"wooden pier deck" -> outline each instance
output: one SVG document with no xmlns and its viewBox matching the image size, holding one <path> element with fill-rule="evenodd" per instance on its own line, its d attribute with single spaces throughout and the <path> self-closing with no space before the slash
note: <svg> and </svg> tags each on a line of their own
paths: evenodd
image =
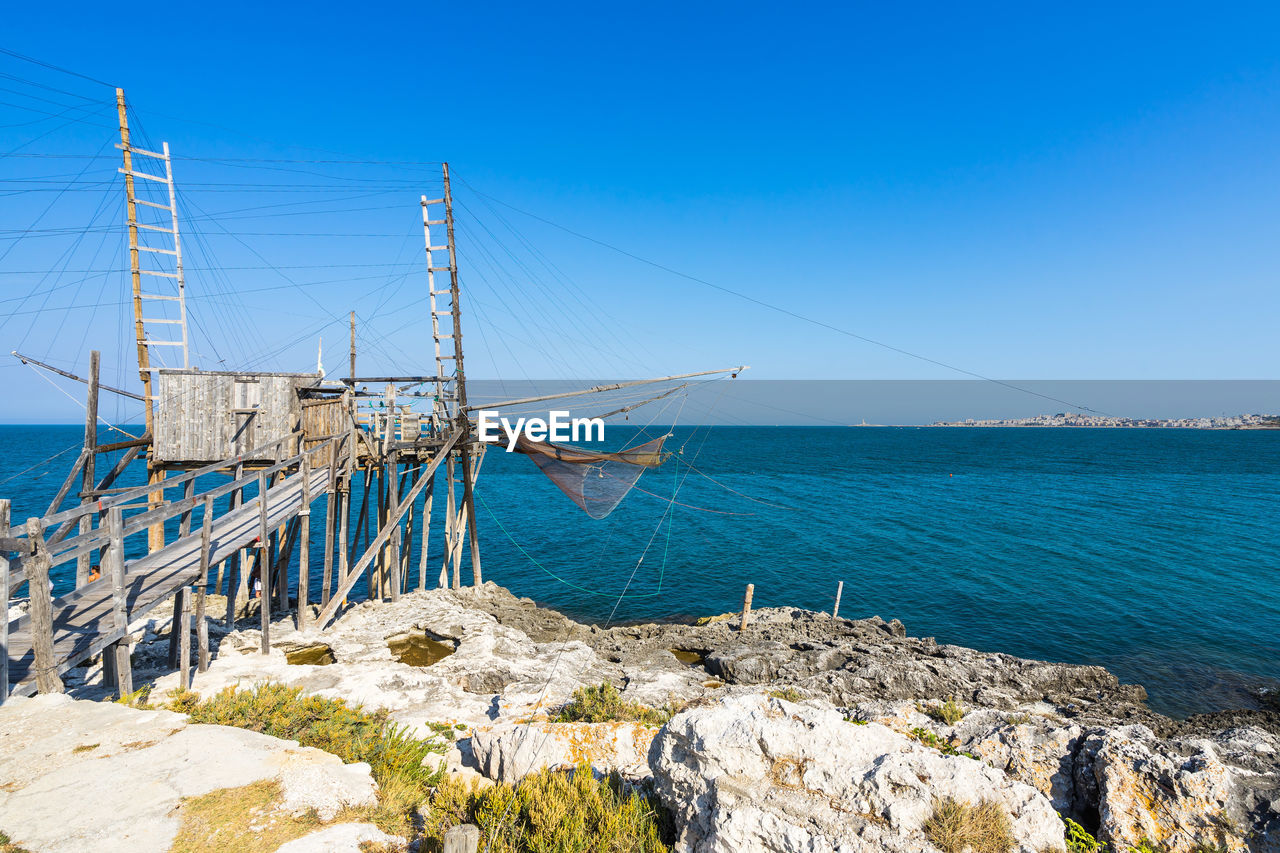
<svg viewBox="0 0 1280 853">
<path fill-rule="evenodd" d="M 113 620 L 113 591 L 111 581 L 105 576 L 52 599 L 54 653 L 59 675 L 123 637 Z M 126 610 L 130 622 L 137 619 L 181 589 L 198 581 L 200 573 L 202 532 L 198 529 L 153 553 L 125 562 Z M 216 563 L 257 541 L 261 525 L 260 500 L 257 496 L 236 509 L 216 517 L 211 524 L 210 563 Z M 9 679 L 12 695 L 33 695 L 36 690 L 29 615 L 9 623 Z M 295 472 L 267 490 L 267 527 L 272 530 L 298 515 L 303 508 L 303 472 Z M 331 481 L 330 468 L 326 466 L 309 469 L 309 492 L 312 500 L 328 491 Z"/>
</svg>

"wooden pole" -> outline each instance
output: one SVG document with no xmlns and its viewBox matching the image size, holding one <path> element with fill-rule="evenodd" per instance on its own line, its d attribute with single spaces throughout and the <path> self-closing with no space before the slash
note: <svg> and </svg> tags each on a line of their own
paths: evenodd
<svg viewBox="0 0 1280 853">
<path fill-rule="evenodd" d="M 180 614 L 175 627 L 179 634 L 179 664 L 177 668 L 179 675 L 179 682 L 184 689 L 191 687 L 191 590 L 190 586 L 183 586 L 177 594 L 177 600 L 181 603 Z"/>
<path fill-rule="evenodd" d="M 198 671 L 203 673 L 207 670 L 209 662 L 208 624 L 206 617 L 206 589 L 210 565 L 212 527 L 214 511 L 212 496 L 206 496 L 203 509 L 201 540 L 200 573 L 196 593 L 196 620 L 198 651 Z"/>
<path fill-rule="evenodd" d="M 356 351 L 355 312 L 351 310 L 349 319 L 350 323 L 350 328 L 349 377 L 354 385 L 356 373 Z"/>
<path fill-rule="evenodd" d="M 187 625 L 186 634 L 182 633 L 182 627 L 188 619 L 191 607 L 188 588 L 184 587 L 175 593 L 172 625 L 168 646 L 169 666 L 175 669 L 188 667 L 190 658 L 189 652 L 183 657 L 182 648 L 189 648 L 189 625 Z M 180 514 L 179 538 L 184 539 L 190 535 L 193 506 Z M 194 496 L 195 478 L 185 481 L 183 501 L 190 501 Z M 183 687 L 188 686 L 184 678 Z"/>
<path fill-rule="evenodd" d="M 478 588 L 483 582 L 476 526 L 476 517 L 474 501 L 474 484 L 478 471 L 473 471 L 474 461 L 468 448 L 463 448 L 462 463 L 464 485 L 463 510 L 467 517 L 467 534 L 470 538 L 470 553 L 473 571 L 473 585 Z"/>
<path fill-rule="evenodd" d="M 33 549 L 32 554 L 24 562 L 30 598 L 30 631 L 33 650 L 37 689 L 39 693 L 63 693 L 63 685 L 58 674 L 54 650 L 52 608 L 52 594 L 49 574 L 51 559 L 43 540 L 43 524 L 39 518 L 30 518 L 26 524 L 27 535 Z"/>
<path fill-rule="evenodd" d="M 740 632 L 745 630 L 747 626 L 751 608 L 754 588 L 753 584 L 748 584 L 746 588 L 740 626 Z"/>
<path fill-rule="evenodd" d="M 843 585 L 843 581 L 839 581 L 838 584 L 834 607 L 832 614 L 832 619 L 837 618 L 841 600 Z"/>
<path fill-rule="evenodd" d="M 330 461 L 330 472 L 326 503 L 325 527 L 324 532 L 324 550 L 322 574 L 321 606 L 327 604 L 331 590 L 331 578 L 333 565 L 336 513 L 338 499 L 337 490 L 337 458 L 335 449 Z"/>
<path fill-rule="evenodd" d="M 227 581 L 227 603 L 225 621 L 225 625 L 229 630 L 234 624 L 237 601 L 242 597 L 247 597 L 246 584 L 247 554 L 246 549 L 240 548 L 231 558 Z M 244 487 L 242 486 L 231 493 L 229 504 L 229 511 L 233 511 L 243 505 Z M 238 482 L 243 477 L 243 463 L 236 463 L 234 478 Z"/>
<path fill-rule="evenodd" d="M 418 590 L 426 590 L 426 576 L 428 560 L 428 536 L 431 524 L 431 519 L 434 485 L 435 478 L 433 474 L 426 486 L 423 511 L 421 521 L 421 539 L 419 565 Z"/>
<path fill-rule="evenodd" d="M 445 479 L 447 487 L 445 514 L 445 546 L 444 566 L 446 570 L 452 568 L 451 588 L 456 589 L 461 589 L 460 573 L 455 555 L 457 548 L 456 536 L 457 530 L 457 513 L 455 495 L 455 465 L 452 453 L 450 453 L 445 464 L 446 470 Z"/>
<path fill-rule="evenodd" d="M 310 522 L 311 495 L 310 490 L 310 466 L 309 457 L 303 453 L 300 463 L 302 505 L 299 512 L 300 526 L 299 574 L 298 581 L 296 626 L 299 631 L 304 631 L 309 627 L 310 615 L 308 607 L 309 602 Z"/>
<path fill-rule="evenodd" d="M 108 509 L 107 520 L 109 543 L 105 556 L 106 563 L 104 573 L 109 574 L 112 590 L 112 613 L 114 630 L 122 634 L 121 638 L 112 643 L 104 652 L 104 687 L 108 679 L 114 681 L 118 696 L 124 696 L 133 692 L 131 662 L 129 649 L 122 508 L 116 506 Z"/>
<path fill-rule="evenodd" d="M 388 563 L 386 577 L 392 602 L 398 602 L 400 598 L 401 568 L 401 550 L 402 530 L 400 524 L 396 522 L 394 531 L 389 541 Z M 395 517 L 399 504 L 399 468 L 397 451 L 392 450 L 390 457 L 387 509 L 389 517 Z M 413 504 L 409 504 L 410 512 Z"/>
<path fill-rule="evenodd" d="M 9 694 L 9 661 L 8 642 L 9 628 L 8 605 L 11 592 L 10 587 L 10 562 L 4 551 L 0 550 L 0 601 L 5 609 L 0 617 L 0 704 L 4 703 Z M 7 538 L 10 534 L 10 499 L 0 499 L 0 538 Z"/>
<path fill-rule="evenodd" d="M 86 455 L 82 473 L 82 491 L 86 493 L 91 492 L 95 485 L 95 468 L 97 440 L 97 419 L 99 391 L 100 352 L 93 349 L 90 359 L 84 440 Z M 89 581 L 92 553 L 86 553 L 77 557 L 76 588 L 83 586 Z M 92 531 L 93 521 L 91 514 L 87 512 L 79 519 L 79 533 L 88 534 Z M 90 506 L 93 502 L 93 498 L 82 495 L 82 506 Z"/>
<path fill-rule="evenodd" d="M 267 478 L 265 473 L 260 472 L 258 477 L 259 493 L 259 543 L 258 566 L 261 589 L 259 595 L 261 641 L 261 652 L 266 655 L 270 650 L 270 574 L 269 543 L 270 535 L 267 520 Z"/>
</svg>

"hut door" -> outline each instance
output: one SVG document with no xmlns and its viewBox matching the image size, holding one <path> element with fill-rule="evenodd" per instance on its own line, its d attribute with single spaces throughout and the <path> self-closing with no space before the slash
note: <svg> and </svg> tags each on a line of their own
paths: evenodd
<svg viewBox="0 0 1280 853">
<path fill-rule="evenodd" d="M 231 415 L 233 419 L 232 436 L 233 451 L 235 455 L 243 455 L 256 447 L 255 436 L 259 412 L 262 401 L 262 391 L 259 378 L 239 377 L 233 382 Z"/>
</svg>

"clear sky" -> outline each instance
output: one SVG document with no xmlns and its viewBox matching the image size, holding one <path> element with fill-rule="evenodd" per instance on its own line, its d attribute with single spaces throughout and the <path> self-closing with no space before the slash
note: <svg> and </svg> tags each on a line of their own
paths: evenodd
<svg viewBox="0 0 1280 853">
<path fill-rule="evenodd" d="M 987 376 L 1045 379 L 1276 378 L 1280 293 L 1280 10 L 1273 4 L 576 4 L 227 4 L 130 7 L 82 3 L 17 4 L 6 10 L 1 47 L 125 88 L 147 142 L 173 145 L 182 200 L 196 360 L 203 367 L 311 368 L 323 336 L 326 368 L 345 372 L 346 311 L 361 316 L 361 370 L 428 370 L 418 195 L 439 190 L 437 160 L 454 167 L 470 373 L 485 377 L 636 376 L 748 363 L 754 378 L 963 378 L 951 370 L 794 318 L 579 238 L 571 230 L 679 272 L 891 346 Z M 104 350 L 105 380 L 137 385 L 131 353 L 111 88 L 0 54 L 0 178 L 16 189 L 0 195 L 0 309 L 0 344 L 82 371 L 90 346 Z M 0 420 L 76 420 L 73 403 L 6 356 Z M 399 161 L 387 165 L 287 160 Z"/>
</svg>

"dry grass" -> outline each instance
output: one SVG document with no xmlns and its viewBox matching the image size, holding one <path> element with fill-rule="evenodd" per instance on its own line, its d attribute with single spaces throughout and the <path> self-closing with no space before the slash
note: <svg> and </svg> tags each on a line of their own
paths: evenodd
<svg viewBox="0 0 1280 853">
<path fill-rule="evenodd" d="M 470 787 L 450 777 L 443 780 L 436 790 L 427 815 L 422 850 L 439 852 L 446 829 L 468 822 L 478 825 L 489 853 L 666 853 L 670 850 L 663 838 L 671 835 L 670 819 L 656 801 L 634 792 L 624 792 L 618 778 L 595 780 L 590 767 L 584 764 L 571 773 L 546 770 L 527 776 L 516 786 L 500 784 L 485 788 Z"/>
<path fill-rule="evenodd" d="M 171 848 L 172 853 L 221 853 L 233 850 L 239 853 L 270 853 L 286 843 L 316 830 L 323 824 L 314 814 L 295 817 L 274 808 L 283 794 L 279 782 L 267 780 L 236 788 L 219 789 L 203 796 L 184 800 L 179 807 L 182 820 L 180 830 Z"/>
<path fill-rule="evenodd" d="M 944 853 L 1007 853 L 1015 848 L 1010 820 L 1004 808 L 996 802 L 985 800 L 975 806 L 948 798 L 937 802 L 933 816 L 924 824 L 924 831 L 929 840 Z"/>
<path fill-rule="evenodd" d="M 638 722 L 645 726 L 659 727 L 672 717 L 668 711 L 654 709 L 636 702 L 623 699 L 611 683 L 604 682 L 597 686 L 587 686 L 575 690 L 572 700 L 560 710 L 552 722 L 580 722 L 595 723 L 621 721 Z"/>
<path fill-rule="evenodd" d="M 84 744 L 75 746 L 72 751 L 75 754 L 79 754 L 91 751 L 98 748 L 101 745 L 98 743 L 91 744 Z"/>
<path fill-rule="evenodd" d="M 949 725 L 954 725 L 962 719 L 966 712 L 953 698 L 949 698 L 944 702 L 938 705 L 917 703 L 917 710 L 936 721 Z"/>
<path fill-rule="evenodd" d="M 795 703 L 803 701 L 807 698 L 804 694 L 795 688 L 789 686 L 784 688 L 770 691 L 768 695 L 775 698 Z"/>
</svg>

